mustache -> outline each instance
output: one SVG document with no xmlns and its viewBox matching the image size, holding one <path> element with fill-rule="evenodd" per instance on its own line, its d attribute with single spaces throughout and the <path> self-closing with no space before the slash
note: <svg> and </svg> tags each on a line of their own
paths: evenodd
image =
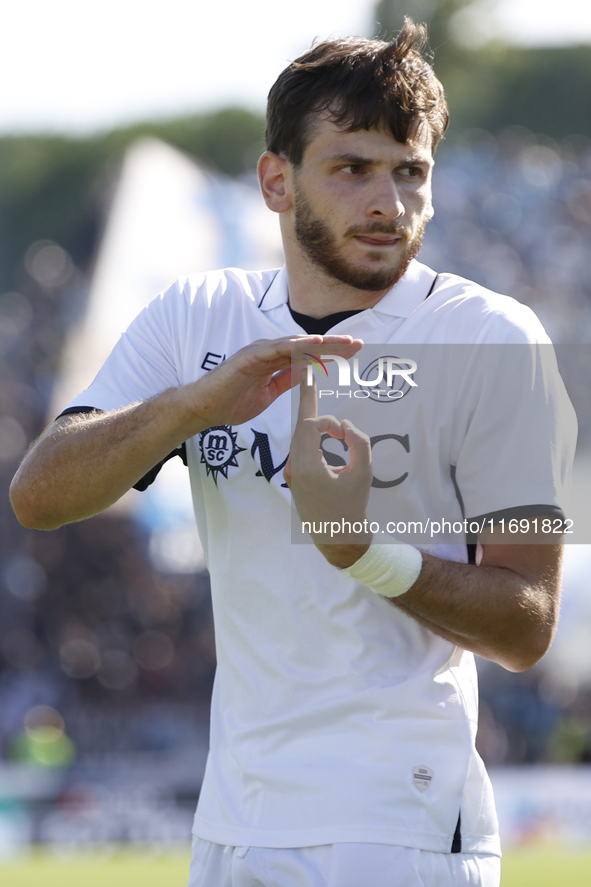
<svg viewBox="0 0 591 887">
<path fill-rule="evenodd" d="M 345 231 L 345 236 L 370 236 L 374 234 L 383 234 L 391 236 L 399 236 L 404 239 L 408 239 L 409 235 L 405 227 L 394 222 L 389 223 L 381 222 L 375 222 L 365 226 L 352 226 Z"/>
</svg>

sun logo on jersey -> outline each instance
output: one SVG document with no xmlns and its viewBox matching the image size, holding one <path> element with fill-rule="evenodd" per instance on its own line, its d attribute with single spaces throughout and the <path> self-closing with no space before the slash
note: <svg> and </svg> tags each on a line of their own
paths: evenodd
<svg viewBox="0 0 591 887">
<path fill-rule="evenodd" d="M 222 425 L 209 428 L 200 433 L 199 445 L 201 452 L 201 463 L 205 464 L 207 476 L 212 475 L 216 484 L 219 473 L 227 479 L 229 466 L 238 467 L 236 456 L 246 449 L 237 445 L 236 441 L 238 432 L 233 432 L 232 426 Z"/>
</svg>

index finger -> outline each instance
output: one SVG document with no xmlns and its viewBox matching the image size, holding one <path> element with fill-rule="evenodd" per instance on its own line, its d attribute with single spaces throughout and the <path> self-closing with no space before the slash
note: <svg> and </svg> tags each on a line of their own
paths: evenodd
<svg viewBox="0 0 591 887">
<path fill-rule="evenodd" d="M 307 380 L 308 376 L 307 370 L 303 370 L 301 375 L 300 386 L 300 400 L 298 414 L 298 423 L 305 419 L 313 418 L 317 418 L 318 414 L 317 389 L 315 378 L 312 375 L 312 384 L 308 384 Z"/>
<path fill-rule="evenodd" d="M 290 339 L 291 348 L 292 364 L 298 366 L 309 364 L 311 358 L 318 361 L 322 352 L 328 349 L 336 355 L 348 359 L 354 356 L 363 346 L 364 342 L 360 339 L 355 339 L 347 335 L 319 336 L 300 336 Z"/>
</svg>

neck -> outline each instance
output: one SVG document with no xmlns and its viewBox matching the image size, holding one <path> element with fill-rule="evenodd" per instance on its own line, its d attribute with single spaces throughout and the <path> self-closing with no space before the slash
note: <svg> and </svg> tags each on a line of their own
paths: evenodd
<svg viewBox="0 0 591 887">
<path fill-rule="evenodd" d="M 315 318 L 321 318 L 334 313 L 366 309 L 375 306 L 389 290 L 389 288 L 378 292 L 362 290 L 342 283 L 311 262 L 294 240 L 290 243 L 284 237 L 284 246 L 290 305 L 297 312 Z"/>
</svg>

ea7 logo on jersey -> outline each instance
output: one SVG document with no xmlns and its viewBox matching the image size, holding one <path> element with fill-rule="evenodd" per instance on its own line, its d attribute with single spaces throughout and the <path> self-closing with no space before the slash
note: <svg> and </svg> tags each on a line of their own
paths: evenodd
<svg viewBox="0 0 591 887">
<path fill-rule="evenodd" d="M 232 430 L 232 426 L 221 425 L 209 428 L 201 433 L 199 442 L 201 453 L 201 462 L 206 465 L 207 476 L 212 475 L 217 485 L 217 478 L 220 473 L 226 478 L 228 477 L 228 468 L 232 466 L 238 467 L 236 456 L 246 449 L 236 445 L 237 433 Z"/>
</svg>

